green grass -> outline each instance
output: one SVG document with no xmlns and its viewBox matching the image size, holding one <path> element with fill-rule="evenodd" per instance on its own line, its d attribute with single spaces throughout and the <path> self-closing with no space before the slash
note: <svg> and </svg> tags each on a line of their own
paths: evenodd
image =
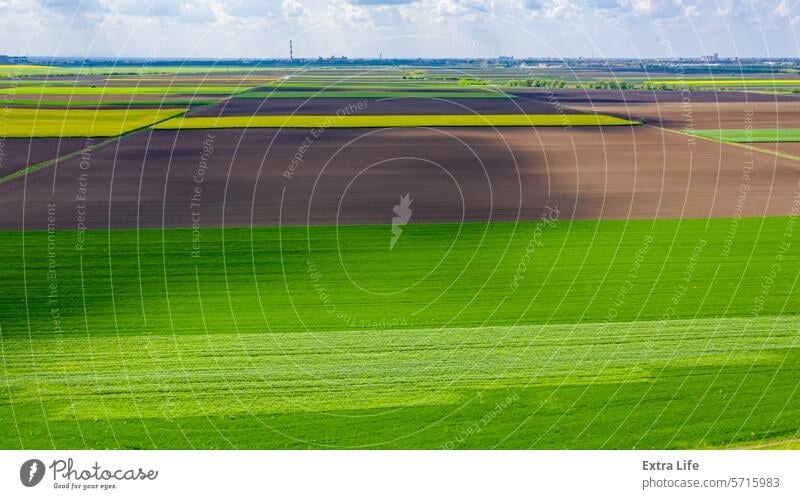
<svg viewBox="0 0 800 499">
<path fill-rule="evenodd" d="M 515 98 L 515 96 L 497 92 L 477 91 L 454 91 L 450 92 L 428 91 L 424 92 L 404 91 L 373 91 L 341 90 L 303 91 L 279 91 L 251 91 L 236 96 L 240 98 L 364 98 L 420 98 L 443 99 L 480 98 Z"/>
<path fill-rule="evenodd" d="M 668 448 L 718 447 L 796 438 L 800 419 L 800 306 L 796 286 L 800 268 L 800 251 L 792 245 L 794 218 L 672 220 L 406 226 L 395 248 L 389 250 L 390 226 L 296 227 L 192 231 L 188 229 L 70 232 L 5 232 L 0 241 L 6 264 L 0 267 L 0 360 L 0 419 L 11 422 L 0 436 L 2 448 L 36 447 L 215 448 L 351 447 Z"/>
<path fill-rule="evenodd" d="M 384 226 L 314 227 L 307 235 L 305 228 L 263 228 L 202 231 L 200 258 L 192 258 L 191 230 L 88 232 L 85 252 L 74 252 L 77 234 L 65 231 L 52 235 L 59 255 L 59 282 L 66 301 L 61 305 L 63 333 L 85 334 L 80 281 L 84 280 L 91 333 L 114 335 L 119 327 L 130 333 L 154 332 L 192 334 L 207 328 L 216 333 L 236 333 L 358 330 L 342 318 L 369 323 L 384 319 L 404 319 L 407 324 L 388 324 L 395 328 L 529 324 L 603 321 L 624 283 L 637 251 L 652 237 L 636 286 L 626 297 L 625 306 L 618 308 L 616 320 L 659 320 L 669 305 L 697 241 L 707 240 L 696 278 L 676 314 L 680 318 L 742 316 L 761 294 L 762 278 L 769 270 L 784 239 L 783 232 L 789 222 L 782 218 L 736 220 L 642 222 L 567 222 L 546 231 L 545 246 L 535 253 L 536 264 L 525 270 L 518 292 L 510 287 L 533 232 L 532 224 L 413 225 L 405 228 L 399 244 L 389 251 L 390 230 Z M 0 321 L 6 334 L 47 334 L 51 328 L 46 297 L 47 234 L 42 232 L 4 232 L 0 247 L 8 262 L 0 271 L 0 283 L 7 287 L 0 298 Z M 783 263 L 783 278 L 773 285 L 761 312 L 770 316 L 784 312 L 800 265 L 795 248 Z M 196 299 L 195 265 L 201 270 L 199 286 L 209 311 L 204 327 Z M 337 315 L 320 306 L 319 286 L 335 298 Z M 728 258 L 719 258 L 731 226 L 737 230 Z M 308 259 L 314 260 L 320 279 L 313 283 Z M 113 314 L 112 291 L 116 300 L 126 304 Z M 23 296 L 23 272 L 27 272 L 28 297 Z M 31 323 L 19 310 L 27 302 Z M 302 308 L 295 311 L 290 304 L 292 296 Z M 176 296 L 167 309 L 167 292 Z M 799 301 L 792 296 L 789 313 Z M 220 283 L 226 274 L 230 290 Z M 80 257 L 85 268 L 82 278 L 79 270 Z M 413 285 L 406 293 L 390 294 Z M 114 288 L 109 279 L 110 268 L 114 276 Z"/>
<path fill-rule="evenodd" d="M 688 134 L 725 142 L 742 143 L 794 142 L 800 142 L 800 128 L 785 128 L 781 129 L 731 129 L 701 130 L 687 131 Z"/>
<path fill-rule="evenodd" d="M 158 124 L 153 128 L 164 129 L 202 129 L 225 128 L 364 128 L 387 127 L 421 127 L 450 126 L 454 127 L 501 126 L 562 126 L 635 125 L 639 123 L 604 115 L 577 114 L 529 115 L 518 114 L 514 115 L 362 115 L 328 116 L 295 115 L 289 116 L 232 116 L 210 117 L 192 117 L 174 118 Z"/>
<path fill-rule="evenodd" d="M 0 413 L 7 425 L 0 438 L 2 448 L 283 448 L 328 447 L 443 448 L 688 448 L 726 445 L 792 436 L 799 426 L 800 398 L 797 388 L 800 339 L 798 318 L 672 320 L 669 324 L 619 323 L 605 329 L 590 325 L 438 330 L 410 330 L 385 333 L 304 333 L 289 335 L 134 336 L 3 342 L 5 370 L 0 379 L 13 404 L 0 404 Z"/>
<path fill-rule="evenodd" d="M 112 137 L 150 125 L 154 123 L 185 112 L 184 109 L 77 110 L 71 109 L 42 109 L 8 108 L 4 110 L 3 115 L 7 121 L 0 126 L 0 137 L 12 138 L 43 137 Z"/>
<path fill-rule="evenodd" d="M 133 87 L 113 86 L 98 86 L 94 87 L 80 86 L 24 86 L 0 88 L 0 95 L 170 95 L 177 94 L 186 95 L 219 94 L 233 94 L 245 91 L 251 87 L 216 85 L 194 85 L 146 86 L 142 85 Z"/>
</svg>

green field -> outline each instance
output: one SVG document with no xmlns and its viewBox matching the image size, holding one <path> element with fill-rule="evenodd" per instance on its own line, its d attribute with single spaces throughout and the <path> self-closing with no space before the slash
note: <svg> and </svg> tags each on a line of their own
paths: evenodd
<svg viewBox="0 0 800 499">
<path fill-rule="evenodd" d="M 103 110 L 53 109 L 7 108 L 2 112 L 6 121 L 0 127 L 0 137 L 11 138 L 46 137 L 113 137 L 134 130 L 139 129 L 185 112 L 185 109 Z"/>
<path fill-rule="evenodd" d="M 273 116 L 262 115 L 256 116 L 185 117 L 171 119 L 158 124 L 153 128 L 162 129 L 203 129 L 226 128 L 366 128 L 389 127 L 477 127 L 500 126 L 599 126 L 638 125 L 638 123 L 605 115 L 579 114 L 567 114 L 535 115 L 517 114 L 515 115 L 371 115 L 317 116 L 307 115 Z"/>
<path fill-rule="evenodd" d="M 233 94 L 245 91 L 251 87 L 216 85 L 198 85 L 142 86 L 129 87 L 117 86 L 63 86 L 59 85 L 53 86 L 23 86 L 0 88 L 0 95 L 124 95 L 171 95 L 175 94 L 186 95 L 219 94 Z"/>
<path fill-rule="evenodd" d="M 299 91 L 277 91 L 253 91 L 240 94 L 236 98 L 363 98 L 421 98 L 444 99 L 479 98 L 515 98 L 515 96 L 498 92 L 482 91 L 453 91 L 449 92 L 431 91 L 420 92 L 408 91 L 373 91 L 341 90 Z"/>
<path fill-rule="evenodd" d="M 355 447 L 478 448 L 704 448 L 796 439 L 800 417 L 800 305 L 796 288 L 800 272 L 800 253 L 792 244 L 795 218 L 741 219 L 408 225 L 393 250 L 389 250 L 390 226 L 290 227 L 193 231 L 189 229 L 3 233 L 0 242 L 7 264 L 0 268 L 1 418 L 13 422 L 0 437 L 2 448 L 38 447 L 211 448 Z"/>
<path fill-rule="evenodd" d="M 782 129 L 724 129 L 687 131 L 686 133 L 697 136 L 725 142 L 742 143 L 758 143 L 781 142 L 800 142 L 800 128 L 784 128 Z"/>
</svg>

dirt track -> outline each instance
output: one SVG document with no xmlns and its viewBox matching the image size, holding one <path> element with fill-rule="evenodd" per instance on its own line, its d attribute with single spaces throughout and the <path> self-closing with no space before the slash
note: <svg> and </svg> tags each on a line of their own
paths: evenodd
<svg viewBox="0 0 800 499">
<path fill-rule="evenodd" d="M 26 138 L 0 138 L 2 145 L 2 154 L 0 154 L 0 178 L 23 169 L 29 166 L 80 150 L 86 146 L 87 140 L 80 138 L 65 138 L 61 139 L 41 138 L 30 139 Z"/>
<path fill-rule="evenodd" d="M 137 134 L 94 152 L 88 170 L 82 170 L 79 157 L 30 174 L 26 185 L 22 177 L 0 185 L 0 229 L 46 229 L 49 203 L 55 203 L 56 228 L 75 229 L 80 211 L 88 228 L 203 226 L 236 226 L 289 224 L 391 223 L 393 207 L 406 192 L 413 198 L 413 222 L 532 219 L 540 217 L 548 205 L 560 209 L 561 217 L 577 219 L 787 215 L 797 187 L 800 162 L 702 140 L 692 143 L 688 137 L 650 127 L 592 129 L 455 129 L 327 130 L 300 152 L 308 130 L 268 130 L 164 131 Z M 202 165 L 203 142 L 213 141 L 213 152 Z M 285 173 L 298 152 L 301 160 L 292 175 Z M 28 189 L 23 224 L 23 189 Z M 86 188 L 86 201 L 75 199 Z"/>
</svg>

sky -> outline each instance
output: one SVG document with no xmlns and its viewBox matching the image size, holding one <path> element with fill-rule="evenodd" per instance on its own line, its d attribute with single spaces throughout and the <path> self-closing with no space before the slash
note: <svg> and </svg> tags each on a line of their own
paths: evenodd
<svg viewBox="0 0 800 499">
<path fill-rule="evenodd" d="M 340 56 L 397 58 L 474 57 L 492 58 L 497 56 L 570 58 L 574 57 L 633 58 L 688 57 L 717 53 L 722 57 L 800 57 L 800 0 L 329 0 L 0 0 L 0 54 L 35 56 L 183 58 L 288 58 L 288 40 L 293 40 L 295 58 Z"/>
</svg>

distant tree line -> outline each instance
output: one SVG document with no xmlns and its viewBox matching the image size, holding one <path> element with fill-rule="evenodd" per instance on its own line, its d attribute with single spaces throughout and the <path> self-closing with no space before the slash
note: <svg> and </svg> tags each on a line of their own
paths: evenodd
<svg viewBox="0 0 800 499">
<path fill-rule="evenodd" d="M 579 87 L 584 89 L 629 90 L 676 90 L 686 88 L 680 82 L 670 83 L 663 83 L 655 84 L 651 82 L 641 82 L 625 80 L 596 80 L 580 84 Z"/>
<path fill-rule="evenodd" d="M 637 83 L 625 80 L 596 80 L 582 84 L 583 88 L 592 89 L 601 89 L 620 90 L 635 89 L 639 87 Z"/>
<path fill-rule="evenodd" d="M 403 74 L 402 79 L 426 79 L 427 75 L 426 71 L 422 70 L 410 70 L 412 71 L 408 71 Z"/>
<path fill-rule="evenodd" d="M 489 81 L 484 79 L 476 78 L 460 78 L 458 81 L 459 85 L 488 85 Z"/>
<path fill-rule="evenodd" d="M 537 79 L 529 78 L 525 79 L 509 80 L 502 83 L 503 85 L 513 87 L 545 88 L 564 88 L 566 84 L 566 81 L 561 79 Z"/>
</svg>

